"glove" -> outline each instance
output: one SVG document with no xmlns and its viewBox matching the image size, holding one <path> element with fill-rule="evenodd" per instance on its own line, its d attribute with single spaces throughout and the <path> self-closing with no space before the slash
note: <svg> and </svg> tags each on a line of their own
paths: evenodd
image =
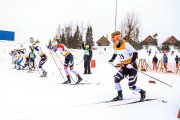
<svg viewBox="0 0 180 120">
<path fill-rule="evenodd" d="M 134 67 L 130 64 L 128 64 L 127 63 L 126 68 L 131 69 Z"/>
<path fill-rule="evenodd" d="M 112 58 L 111 60 L 107 61 L 109 62 L 113 62 Z"/>
</svg>

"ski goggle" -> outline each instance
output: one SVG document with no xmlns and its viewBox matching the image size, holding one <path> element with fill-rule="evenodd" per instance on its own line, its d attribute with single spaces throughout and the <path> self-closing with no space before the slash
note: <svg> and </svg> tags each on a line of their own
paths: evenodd
<svg viewBox="0 0 180 120">
<path fill-rule="evenodd" d="M 111 36 L 112 43 L 113 42 L 121 40 L 120 39 L 120 35 L 113 35 L 115 36 Z"/>
</svg>

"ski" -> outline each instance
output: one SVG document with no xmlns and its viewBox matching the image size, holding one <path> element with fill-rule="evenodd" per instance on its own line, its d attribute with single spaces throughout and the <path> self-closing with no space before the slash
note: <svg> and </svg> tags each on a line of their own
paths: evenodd
<svg viewBox="0 0 180 120">
<path fill-rule="evenodd" d="M 119 102 L 132 99 L 133 98 L 125 98 L 127 99 L 117 100 L 119 101 L 110 100 L 98 102 L 92 103 L 82 104 L 84 105 L 77 105 L 80 106 L 84 106 L 93 105 L 102 104 L 106 104 L 110 103 Z M 76 107 L 77 107 L 77 106 L 76 105 Z"/>
<path fill-rule="evenodd" d="M 96 82 L 92 83 L 94 82 L 87 82 L 83 83 L 73 84 L 68 84 L 71 85 L 100 85 L 100 82 L 94 83 Z"/>
<path fill-rule="evenodd" d="M 117 101 L 113 100 L 109 100 L 100 102 L 94 103 L 92 104 L 100 104 L 107 103 L 118 102 L 128 100 L 133 99 L 131 98 L 128 98 L 120 100 Z"/>
<path fill-rule="evenodd" d="M 100 82 L 96 82 L 98 83 L 94 82 L 90 83 L 92 82 L 86 82 L 84 83 L 77 83 L 79 84 L 74 83 L 70 83 L 64 84 L 66 83 L 62 83 L 60 84 L 69 85 L 100 85 Z"/>
<path fill-rule="evenodd" d="M 163 98 L 147 98 L 149 99 L 139 100 L 130 102 L 121 104 L 114 105 L 111 107 L 120 106 L 127 105 L 139 103 L 150 101 L 158 100 L 158 101 Z M 167 103 L 167 101 L 163 100 L 162 100 L 159 102 Z"/>
</svg>

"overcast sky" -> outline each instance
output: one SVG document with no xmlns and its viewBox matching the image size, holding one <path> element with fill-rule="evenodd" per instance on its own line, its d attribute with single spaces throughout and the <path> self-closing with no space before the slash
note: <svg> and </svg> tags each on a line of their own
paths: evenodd
<svg viewBox="0 0 180 120">
<path fill-rule="evenodd" d="M 56 32 L 57 26 L 60 24 L 62 27 L 66 24 L 73 24 L 74 28 L 77 24 L 81 26 L 83 24 L 85 28 L 89 25 L 92 25 L 93 29 L 93 33 L 94 41 L 96 41 L 102 36 L 110 35 L 115 29 L 115 8 L 116 0 L 0 0 L 0 29 L 3 30 L 15 31 L 15 41 L 27 41 L 31 36 L 42 41 L 48 41 L 54 37 Z M 125 17 L 127 13 L 133 12 L 136 13 L 139 17 L 141 25 L 140 29 L 141 31 L 140 40 L 142 40 L 149 35 L 154 35 L 152 34 L 158 33 L 158 38 L 160 42 L 164 41 L 168 36 L 174 35 L 180 41 L 180 23 L 179 25 L 180 17 L 180 0 L 117 0 L 117 29 L 119 29 L 119 25 Z"/>
</svg>

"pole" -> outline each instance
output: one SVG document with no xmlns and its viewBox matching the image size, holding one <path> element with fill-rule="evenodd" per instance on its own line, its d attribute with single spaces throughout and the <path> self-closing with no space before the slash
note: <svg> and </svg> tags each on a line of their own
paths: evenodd
<svg viewBox="0 0 180 120">
<path fill-rule="evenodd" d="M 39 67 L 37 65 L 35 59 L 34 61 L 35 65 L 38 71 L 39 75 L 41 75 L 40 72 Z"/>
<path fill-rule="evenodd" d="M 115 30 L 116 32 L 116 28 L 117 16 L 117 0 L 116 0 L 116 4 L 115 11 Z"/>
<path fill-rule="evenodd" d="M 170 87 L 172 87 L 172 86 L 158 79 L 147 74 L 138 70 L 134 68 L 132 68 L 138 72 L 142 73 L 143 74 L 156 80 Z"/>
<path fill-rule="evenodd" d="M 62 65 L 63 65 L 63 63 L 57 53 L 56 54 L 57 56 Z M 75 82 L 71 75 L 70 76 L 71 78 L 74 82 L 75 84 Z"/>
<path fill-rule="evenodd" d="M 134 68 L 131 69 L 137 70 L 136 71 L 141 73 L 156 80 L 170 87 L 172 87 L 172 86 L 158 79 L 147 74 L 138 70 Z M 112 63 L 110 64 L 113 66 L 118 70 Z"/>
<path fill-rule="evenodd" d="M 60 70 L 60 69 L 57 64 L 54 58 L 54 57 L 51 52 L 49 48 L 49 51 L 57 67 L 60 73 L 64 80 L 65 82 L 65 79 L 63 75 Z"/>
</svg>

